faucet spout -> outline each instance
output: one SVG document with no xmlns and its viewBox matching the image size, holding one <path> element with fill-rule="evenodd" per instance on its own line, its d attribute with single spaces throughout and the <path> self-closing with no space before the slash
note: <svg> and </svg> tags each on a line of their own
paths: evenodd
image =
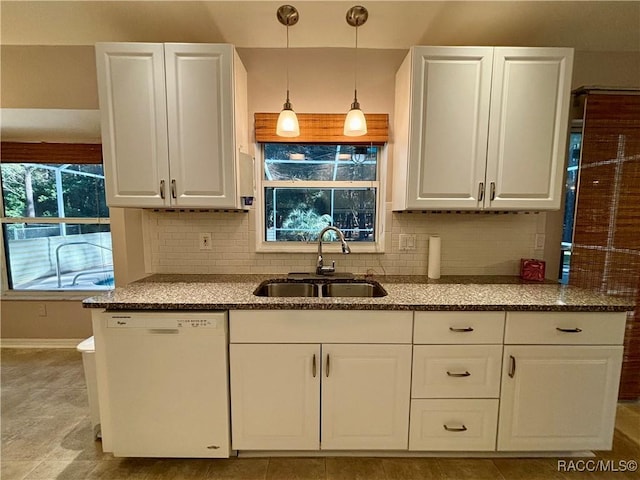
<svg viewBox="0 0 640 480">
<path fill-rule="evenodd" d="M 319 275 L 327 275 L 335 272 L 335 261 L 332 262 L 332 266 L 325 266 L 324 263 L 322 249 L 322 241 L 324 235 L 327 231 L 331 230 L 336 232 L 341 242 L 342 253 L 347 254 L 351 253 L 351 250 L 345 239 L 343 232 L 338 228 L 334 226 L 328 226 L 321 231 L 318 238 L 318 252 L 316 268 L 316 273 Z"/>
</svg>

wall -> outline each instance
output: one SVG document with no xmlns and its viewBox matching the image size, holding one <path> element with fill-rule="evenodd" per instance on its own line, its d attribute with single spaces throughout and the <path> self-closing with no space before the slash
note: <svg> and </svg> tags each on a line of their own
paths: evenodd
<svg viewBox="0 0 640 480">
<path fill-rule="evenodd" d="M 2 320 L 0 324 L 0 338 L 5 339 L 9 338 L 24 339 L 83 339 L 92 335 L 91 318 L 91 310 L 82 308 L 81 301 L 48 301 L 14 300 L 2 299 Z"/>
<path fill-rule="evenodd" d="M 143 246 L 149 259 L 146 271 L 183 271 L 197 269 L 213 272 L 240 271 L 284 272 L 296 268 L 310 269 L 315 261 L 312 254 L 258 254 L 253 251 L 255 232 L 253 214 L 190 214 L 131 211 L 117 212 L 113 208 L 112 223 L 117 285 L 123 285 L 144 275 Z M 443 273 L 516 273 L 517 259 L 527 256 L 544 257 L 551 266 L 559 256 L 559 245 L 549 241 L 544 252 L 533 250 L 534 234 L 559 230 L 562 214 L 517 215 L 417 214 L 388 214 L 388 238 L 386 255 L 358 254 L 336 257 L 337 265 L 360 272 L 373 267 L 376 271 L 422 273 L 426 271 L 426 234 L 439 232 L 443 237 Z M 94 109 L 98 107 L 93 48 L 89 46 L 4 46 L 0 47 L 0 69 L 2 73 L 0 108 L 61 108 Z M 290 91 L 294 108 L 300 112 L 341 112 L 346 110 L 352 100 L 354 55 L 351 49 L 293 49 L 290 53 Z M 34 314 L 38 302 L 3 301 L 2 337 L 83 337 L 90 329 L 89 314 L 75 302 L 63 308 L 51 307 L 51 314 L 43 318 Z M 240 49 L 239 53 L 249 73 L 249 108 L 251 117 L 255 111 L 279 111 L 284 101 L 285 53 L 282 49 Z M 392 114 L 394 75 L 406 52 L 399 50 L 358 50 L 358 95 L 364 111 Z M 573 86 L 600 84 L 615 86 L 640 86 L 640 54 L 620 52 L 576 52 Z M 194 242 L 194 231 L 221 232 L 223 227 L 228 230 L 218 241 L 219 246 L 226 242 L 239 250 L 225 256 L 215 251 L 207 255 L 204 264 Z M 399 253 L 395 242 L 400 232 L 420 235 L 416 252 Z M 150 237 L 142 241 L 142 219 Z M 181 248 L 171 243 L 185 241 Z M 546 269 L 552 277 L 555 266 Z M 194 264 L 186 267 L 182 264 L 186 260 Z M 390 167 L 387 184 L 393 173 Z"/>
<path fill-rule="evenodd" d="M 439 234 L 442 239 L 442 275 L 481 275 L 494 274 L 513 275 L 518 273 L 520 258 L 542 257 L 542 251 L 534 250 L 535 234 L 544 232 L 545 214 L 480 214 L 392 213 L 387 209 L 387 226 L 385 254 L 357 253 L 358 245 L 352 244 L 353 254 L 342 255 L 337 245 L 325 246 L 325 261 L 336 260 L 337 270 L 363 274 L 372 271 L 377 274 L 400 275 L 426 275 L 428 235 Z M 174 212 L 147 211 L 144 215 L 148 249 L 151 253 L 151 271 L 161 273 L 286 273 L 293 271 L 314 271 L 316 258 L 315 253 L 259 253 L 255 251 L 256 228 L 255 211 L 247 213 Z M 416 235 L 418 247 L 414 250 L 399 250 L 399 237 L 400 233 Z M 198 249 L 198 235 L 201 231 L 211 233 L 213 251 L 203 251 Z"/>
</svg>

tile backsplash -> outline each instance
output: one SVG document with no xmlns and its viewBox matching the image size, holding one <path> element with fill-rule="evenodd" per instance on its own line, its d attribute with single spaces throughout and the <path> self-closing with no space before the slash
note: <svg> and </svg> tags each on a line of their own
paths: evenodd
<svg viewBox="0 0 640 480">
<path fill-rule="evenodd" d="M 378 274 L 397 275 L 427 275 L 428 237 L 435 233 L 442 238 L 441 271 L 442 275 L 514 275 L 519 273 L 520 258 L 542 258 L 543 251 L 534 249 L 536 233 L 544 233 L 545 213 L 392 213 L 387 204 L 385 244 L 385 253 L 355 253 L 343 255 L 331 249 L 325 256 L 327 261 L 336 260 L 337 270 L 358 273 L 374 272 Z M 147 267 L 151 273 L 209 273 L 213 274 L 246 273 L 286 273 L 292 271 L 314 271 L 316 258 L 315 253 L 268 253 L 256 252 L 256 233 L 255 209 L 248 212 L 222 212 L 156 211 L 146 210 L 144 214 L 145 248 Z M 417 241 L 415 250 L 400 250 L 399 234 L 415 235 Z M 200 250 L 198 244 L 199 232 L 210 232 L 212 239 L 212 250 Z"/>
</svg>

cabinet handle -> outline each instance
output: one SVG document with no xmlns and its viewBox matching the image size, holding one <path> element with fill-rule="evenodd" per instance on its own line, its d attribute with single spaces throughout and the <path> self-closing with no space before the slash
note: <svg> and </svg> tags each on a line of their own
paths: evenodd
<svg viewBox="0 0 640 480">
<path fill-rule="evenodd" d="M 176 199 L 177 198 L 176 191 L 176 181 L 177 180 L 173 179 L 171 181 L 171 194 L 172 198 Z"/>
<path fill-rule="evenodd" d="M 453 332 L 471 332 L 475 330 L 472 327 L 460 328 L 449 327 L 449 330 Z"/>
<path fill-rule="evenodd" d="M 484 198 L 484 182 L 480 182 L 479 184 L 478 193 L 478 201 L 482 201 Z"/>
<path fill-rule="evenodd" d="M 578 333 L 582 332 L 582 329 L 578 328 L 573 328 L 571 329 L 556 327 L 556 330 L 566 333 Z"/>
<path fill-rule="evenodd" d="M 495 200 L 496 188 L 495 182 L 491 182 L 490 185 L 490 199 L 491 201 Z"/>
<path fill-rule="evenodd" d="M 329 377 L 330 371 L 330 358 L 329 354 L 327 354 L 326 361 L 326 377 Z"/>
<path fill-rule="evenodd" d="M 512 356 L 510 356 L 510 362 L 509 371 L 508 373 L 509 377 L 513 378 L 515 374 L 516 365 L 516 361 L 514 357 Z"/>
<path fill-rule="evenodd" d="M 165 199 L 165 180 L 161 180 L 160 183 L 160 193 L 161 199 Z"/>
<path fill-rule="evenodd" d="M 447 375 L 451 377 L 466 377 L 471 376 L 471 373 L 467 371 L 463 372 L 464 373 L 459 373 L 447 371 Z"/>
<path fill-rule="evenodd" d="M 449 427 L 448 425 L 444 424 L 443 426 L 446 431 L 453 432 L 462 432 L 467 431 L 467 427 L 463 424 L 459 427 Z"/>
<path fill-rule="evenodd" d="M 316 354 L 313 354 L 312 365 L 312 374 L 315 379 L 317 373 Z"/>
</svg>

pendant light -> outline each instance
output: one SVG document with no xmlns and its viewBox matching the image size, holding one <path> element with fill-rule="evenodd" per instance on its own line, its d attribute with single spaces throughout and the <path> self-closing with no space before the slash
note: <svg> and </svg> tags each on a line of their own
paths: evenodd
<svg viewBox="0 0 640 480">
<path fill-rule="evenodd" d="M 362 6 L 354 6 L 347 11 L 346 20 L 349 25 L 355 28 L 355 36 L 354 87 L 354 100 L 346 117 L 343 132 L 345 136 L 361 136 L 367 134 L 367 128 L 366 119 L 360 107 L 357 97 L 357 59 L 358 37 L 358 27 L 364 24 L 368 18 L 368 12 L 366 8 Z"/>
<path fill-rule="evenodd" d="M 278 8 L 277 13 L 278 21 L 286 27 L 286 88 L 286 100 L 280 113 L 278 118 L 276 130 L 277 135 L 283 137 L 297 137 L 300 133 L 298 120 L 296 114 L 293 109 L 289 97 L 289 27 L 295 25 L 299 19 L 299 15 L 297 9 L 290 5 L 283 5 Z"/>
</svg>

